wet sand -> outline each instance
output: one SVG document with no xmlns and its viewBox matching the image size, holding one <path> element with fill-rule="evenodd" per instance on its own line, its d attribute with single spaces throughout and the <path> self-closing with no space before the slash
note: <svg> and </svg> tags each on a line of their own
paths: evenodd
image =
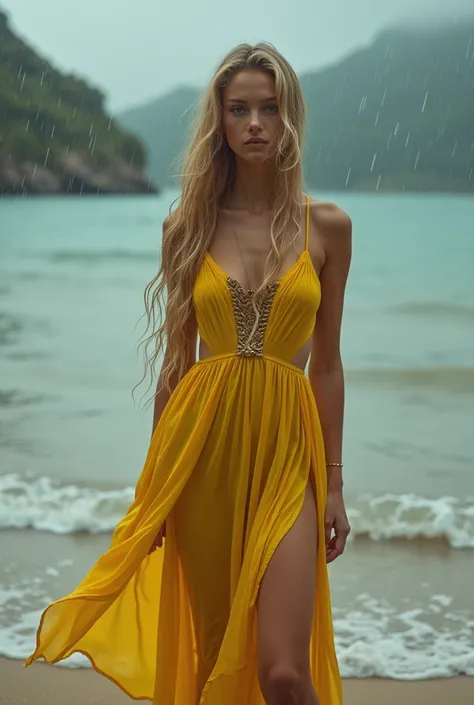
<svg viewBox="0 0 474 705">
<path fill-rule="evenodd" d="M 424 608 L 419 627 L 430 624 L 441 634 L 443 629 L 448 628 L 459 634 L 463 623 L 444 619 L 447 613 L 470 615 L 472 609 L 471 570 L 471 551 L 453 551 L 441 541 L 410 541 L 375 542 L 360 539 L 351 544 L 343 558 L 333 564 L 330 569 L 333 606 L 343 635 L 347 629 L 344 617 L 362 610 L 368 621 L 367 633 L 380 639 L 390 638 L 394 630 L 410 631 L 412 627 L 396 619 L 397 613 Z M 27 530 L 1 532 L 0 547 L 2 562 L 0 569 L 0 586 L 12 595 L 4 601 L 0 630 L 0 653 L 14 659 L 24 658 L 34 649 L 34 634 L 39 622 L 39 611 L 56 598 L 66 594 L 80 582 L 90 566 L 111 542 L 108 534 L 93 535 L 89 534 L 58 535 Z M 456 685 L 458 679 L 434 680 L 435 686 L 398 681 L 370 679 L 354 680 L 347 678 L 349 703 L 364 703 L 364 698 L 373 693 L 371 702 L 385 702 L 385 683 L 395 699 L 401 691 L 403 705 L 411 696 L 418 705 L 424 705 L 424 701 L 415 701 L 420 687 L 432 688 L 437 697 L 437 688 L 449 695 L 453 688 L 464 687 Z M 87 687 L 81 700 L 71 702 L 88 702 L 89 693 L 102 693 L 102 680 L 86 669 L 76 671 L 58 666 L 52 670 L 44 667 L 36 677 L 47 684 L 30 687 L 53 693 L 60 687 L 68 673 L 74 681 L 73 688 Z M 395 615 L 389 618 L 384 632 L 376 628 L 377 615 L 358 597 L 366 593 L 381 604 L 392 606 Z M 366 677 L 375 671 L 394 675 L 383 659 L 371 666 L 370 655 L 364 654 L 359 667 Z M 9 688 L 13 677 L 7 674 L 0 682 L 0 702 L 31 703 L 26 694 L 11 700 Z M 444 675 L 457 672 L 455 659 L 443 669 L 443 663 L 437 660 L 435 669 L 428 670 L 429 675 L 440 672 Z M 26 688 L 32 677 L 30 668 L 20 675 L 20 682 L 13 685 L 17 688 Z M 445 604 L 433 602 L 433 593 L 452 596 L 452 601 Z M 112 701 L 125 702 L 119 690 L 112 688 Z M 356 630 L 353 637 L 364 641 L 366 637 Z M 10 669 L 16 669 L 16 661 L 5 661 Z M 347 645 L 347 639 L 341 643 L 341 655 Z M 352 660 L 348 676 L 354 674 L 354 664 Z M 51 695 L 52 705 L 59 700 Z M 474 678 L 470 682 L 474 694 Z M 427 647 L 421 644 L 425 654 Z M 109 696 L 104 695 L 105 704 Z"/>
<path fill-rule="evenodd" d="M 0 705 L 122 705 L 133 702 L 114 685 L 105 678 L 87 669 L 70 669 L 37 663 L 25 669 L 20 661 L 5 659 L 0 659 Z M 407 682 L 378 679 L 344 679 L 345 705 L 437 705 L 443 705 L 447 702 L 454 702 L 458 705 L 473 705 L 474 678 L 457 677 L 450 679 L 440 679 L 423 681 Z"/>
</svg>

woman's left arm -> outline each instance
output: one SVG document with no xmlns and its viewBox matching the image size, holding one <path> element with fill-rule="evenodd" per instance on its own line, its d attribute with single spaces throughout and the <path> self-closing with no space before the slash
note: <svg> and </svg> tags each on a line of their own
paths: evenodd
<svg viewBox="0 0 474 705">
<path fill-rule="evenodd" d="M 315 226 L 323 239 L 325 260 L 320 277 L 321 287 L 321 301 L 314 330 L 308 376 L 317 404 L 324 441 L 326 463 L 342 463 L 343 422 L 344 412 L 344 379 L 340 348 L 340 337 L 345 290 L 351 259 L 352 227 L 350 217 L 333 204 L 318 204 L 312 206 L 312 216 Z M 326 558 L 328 563 L 343 553 L 350 528 L 343 500 L 343 490 L 342 468 L 330 465 L 327 469 L 327 501 L 325 514 Z"/>
</svg>

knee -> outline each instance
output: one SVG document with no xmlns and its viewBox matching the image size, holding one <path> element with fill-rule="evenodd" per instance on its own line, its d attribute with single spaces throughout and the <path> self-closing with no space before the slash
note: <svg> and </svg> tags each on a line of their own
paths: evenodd
<svg viewBox="0 0 474 705">
<path fill-rule="evenodd" d="M 298 705 L 303 702 L 302 698 L 308 683 L 309 676 L 300 669 L 293 665 L 287 664 L 279 664 L 260 670 L 259 674 L 260 686 L 267 705 Z"/>
</svg>

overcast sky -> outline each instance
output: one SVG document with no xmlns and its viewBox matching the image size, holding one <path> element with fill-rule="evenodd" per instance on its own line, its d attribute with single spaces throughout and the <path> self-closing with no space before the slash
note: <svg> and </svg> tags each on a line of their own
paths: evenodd
<svg viewBox="0 0 474 705">
<path fill-rule="evenodd" d="M 255 42 L 262 39 L 272 42 L 287 58 L 298 72 L 319 67 L 335 60 L 353 48 L 367 43 L 381 28 L 396 21 L 437 17 L 444 15 L 465 14 L 472 9 L 473 0 L 291 0 L 243 0 L 227 3 L 222 0 L 79 0 L 0 0 L 0 8 L 8 12 L 13 28 L 60 68 L 80 74 L 105 91 L 108 97 L 108 107 L 114 111 L 152 99 L 179 84 L 203 85 L 222 55 L 235 44 L 242 41 Z"/>
</svg>

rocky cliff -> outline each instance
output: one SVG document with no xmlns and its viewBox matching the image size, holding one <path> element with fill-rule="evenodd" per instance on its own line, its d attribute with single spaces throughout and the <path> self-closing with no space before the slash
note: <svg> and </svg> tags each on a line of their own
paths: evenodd
<svg viewBox="0 0 474 705">
<path fill-rule="evenodd" d="M 135 135 L 118 126 L 112 118 L 106 114 L 103 94 L 76 76 L 62 73 L 41 57 L 11 30 L 6 15 L 0 11 L 0 193 L 17 194 L 89 194 L 155 193 L 157 189 L 146 175 L 147 159 L 145 147 Z"/>
</svg>

